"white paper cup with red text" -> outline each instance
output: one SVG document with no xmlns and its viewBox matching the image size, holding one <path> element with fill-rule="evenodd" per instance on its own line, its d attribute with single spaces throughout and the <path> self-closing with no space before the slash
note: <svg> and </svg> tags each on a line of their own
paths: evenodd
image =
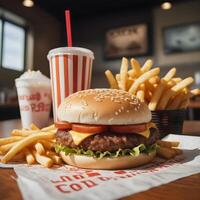
<svg viewBox="0 0 200 200">
<path fill-rule="evenodd" d="M 18 99 L 20 111 L 21 119 L 23 128 L 30 128 L 30 124 L 33 123 L 39 127 L 40 128 L 47 126 L 49 121 L 49 116 L 51 108 L 51 88 L 50 79 L 43 75 L 38 71 L 30 71 L 26 72 L 21 76 L 19 78 L 15 79 L 16 88 L 17 88 Z"/>
<path fill-rule="evenodd" d="M 57 110 L 60 104 L 65 98 L 71 94 L 81 90 L 89 89 L 91 84 L 92 64 L 94 59 L 94 55 L 92 51 L 88 49 L 77 47 L 63 47 L 59 48 L 53 49 L 48 53 L 47 59 L 48 58 L 50 65 L 50 72 L 52 89 L 54 122 L 60 122 L 57 118 Z"/>
</svg>

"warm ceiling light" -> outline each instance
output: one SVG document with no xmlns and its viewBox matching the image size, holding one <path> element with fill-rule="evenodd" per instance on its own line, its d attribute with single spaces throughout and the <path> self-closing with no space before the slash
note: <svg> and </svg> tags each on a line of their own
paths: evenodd
<svg viewBox="0 0 200 200">
<path fill-rule="evenodd" d="M 161 4 L 161 8 L 164 10 L 168 10 L 172 8 L 172 4 L 169 2 L 165 2 Z"/>
<path fill-rule="evenodd" d="M 34 4 L 33 0 L 23 0 L 22 4 L 26 7 L 33 7 L 34 5 Z"/>
</svg>

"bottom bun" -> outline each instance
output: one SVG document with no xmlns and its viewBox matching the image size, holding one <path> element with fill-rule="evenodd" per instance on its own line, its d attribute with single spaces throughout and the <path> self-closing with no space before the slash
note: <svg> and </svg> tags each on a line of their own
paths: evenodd
<svg viewBox="0 0 200 200">
<path fill-rule="evenodd" d="M 87 156 L 81 155 L 75 155 L 77 154 L 69 155 L 65 155 L 65 152 L 60 152 L 60 154 L 64 162 L 70 165 L 81 168 L 94 169 L 126 169 L 135 167 L 146 164 L 152 161 L 156 155 L 156 152 L 154 152 L 147 154 L 142 153 L 138 156 L 126 156 L 115 158 L 105 158 L 99 159 Z"/>
</svg>

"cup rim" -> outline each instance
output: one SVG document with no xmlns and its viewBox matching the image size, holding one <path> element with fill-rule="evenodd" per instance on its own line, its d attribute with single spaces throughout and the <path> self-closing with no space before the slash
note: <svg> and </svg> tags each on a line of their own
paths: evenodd
<svg viewBox="0 0 200 200">
<path fill-rule="evenodd" d="M 94 58 L 94 53 L 90 50 L 85 48 L 79 47 L 58 47 L 60 48 L 55 48 L 49 51 L 47 57 L 47 58 L 49 61 L 52 56 L 61 55 L 66 55 L 81 54 L 84 56 L 88 56 L 89 55 L 93 60 Z"/>
</svg>

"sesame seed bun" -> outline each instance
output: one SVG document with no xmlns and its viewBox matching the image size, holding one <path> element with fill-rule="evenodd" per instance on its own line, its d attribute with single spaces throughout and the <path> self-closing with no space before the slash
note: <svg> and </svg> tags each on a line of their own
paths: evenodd
<svg viewBox="0 0 200 200">
<path fill-rule="evenodd" d="M 156 154 L 156 152 L 152 152 L 148 154 L 141 153 L 139 156 L 125 156 L 114 158 L 105 158 L 99 159 L 87 156 L 81 155 L 75 155 L 77 154 L 69 155 L 65 155 L 65 153 L 64 152 L 60 152 L 60 156 L 61 156 L 64 162 L 70 165 L 75 166 L 80 168 L 97 169 L 111 169 L 125 169 L 132 168 L 149 163 L 155 158 Z"/>
<path fill-rule="evenodd" d="M 146 104 L 139 101 L 137 98 L 125 91 L 113 89 L 91 89 L 80 91 L 71 95 L 64 100 L 61 104 L 58 109 L 58 117 L 60 121 L 66 121 L 72 123 L 94 124 L 103 125 L 122 125 L 135 124 L 148 123 L 151 119 L 151 113 Z"/>
</svg>

